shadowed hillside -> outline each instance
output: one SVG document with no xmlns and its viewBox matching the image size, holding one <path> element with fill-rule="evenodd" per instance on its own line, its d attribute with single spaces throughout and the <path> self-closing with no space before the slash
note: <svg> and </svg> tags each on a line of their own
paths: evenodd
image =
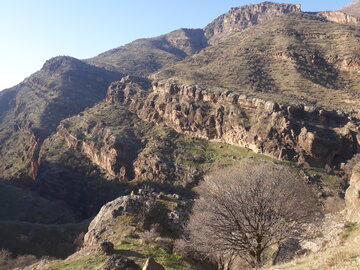
<svg viewBox="0 0 360 270">
<path fill-rule="evenodd" d="M 44 64 L 43 68 L 26 79 L 18 85 L 0 93 L 0 102 L 1 106 L 0 113 L 0 151 L 3 157 L 0 162 L 0 175 L 6 178 L 16 178 L 24 176 L 35 176 L 38 152 L 42 141 L 55 130 L 60 120 L 80 112 L 86 108 L 93 105 L 104 98 L 108 84 L 112 81 L 121 78 L 121 74 L 107 71 L 101 68 L 94 67 L 74 58 L 68 57 L 55 57 Z"/>
</svg>

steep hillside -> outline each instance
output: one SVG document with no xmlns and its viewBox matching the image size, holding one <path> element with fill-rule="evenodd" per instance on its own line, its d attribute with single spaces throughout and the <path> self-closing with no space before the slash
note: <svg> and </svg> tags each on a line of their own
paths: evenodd
<svg viewBox="0 0 360 270">
<path fill-rule="evenodd" d="M 348 5 L 340 10 L 348 14 L 358 17 L 360 17 L 360 0 L 355 0 Z"/>
<path fill-rule="evenodd" d="M 301 13 L 301 5 L 283 4 L 268 2 L 264 2 L 259 4 L 253 5 L 249 5 L 233 8 L 228 12 L 220 16 L 204 28 L 205 36 L 209 39 L 209 43 L 213 44 L 218 42 L 229 37 L 235 33 L 243 30 L 252 26 L 259 24 L 266 23 L 275 19 L 280 16 L 287 14 L 294 13 Z"/>
<path fill-rule="evenodd" d="M 83 61 L 68 57 L 56 57 L 46 62 L 43 68 L 16 86 L 0 93 L 0 178 L 6 180 L 31 179 L 29 187 L 0 184 L 0 204 L 5 210 L 0 211 L 0 247 L 19 253 L 64 257 L 75 251 L 82 239 L 79 235 L 94 215 L 103 208 L 90 226 L 82 249 L 65 261 L 50 262 L 47 267 L 43 261 L 35 269 L 101 269 L 107 257 L 98 250 L 102 241 L 109 240 L 115 242 L 115 253 L 128 256 L 142 264 L 148 256 L 153 256 L 169 269 L 191 269 L 196 264 L 174 253 L 174 243 L 181 233 L 192 206 L 198 184 L 206 173 L 229 165 L 238 164 L 245 159 L 254 159 L 273 165 L 281 164 L 298 173 L 315 191 L 325 213 L 343 211 L 345 191 L 348 185 L 346 169 L 360 150 L 360 20 L 343 12 L 302 13 L 299 5 L 265 3 L 234 8 L 202 29 L 182 29 L 157 37 L 138 40 Z M 357 227 L 335 220 L 335 229 L 329 237 L 317 236 L 319 241 L 303 253 L 329 246 L 327 242 L 335 234 L 336 241 Z M 155 219 L 140 228 L 138 219 L 144 209 L 136 208 L 146 192 L 156 204 Z M 358 198 L 358 174 L 354 174 L 347 197 Z M 162 229 L 161 236 L 153 237 L 150 224 Z M 351 207 L 356 209 L 358 202 L 351 199 Z M 357 244 L 355 240 L 347 243 Z"/>
<path fill-rule="evenodd" d="M 309 14 L 289 14 L 267 23 L 251 27 L 216 45 L 208 48 L 193 56 L 186 59 L 172 67 L 163 70 L 153 76 L 157 79 L 196 84 L 213 88 L 230 89 L 238 93 L 250 94 L 264 99 L 289 103 L 322 106 L 327 108 L 359 111 L 360 80 L 358 74 L 360 59 L 360 28 L 321 20 L 317 15 Z"/>
<path fill-rule="evenodd" d="M 108 51 L 86 61 L 91 64 L 127 74 L 142 76 L 150 74 L 162 68 L 170 66 L 183 59 L 188 56 L 192 55 L 203 49 L 209 45 L 231 36 L 233 34 L 254 25 L 268 21 L 285 14 L 300 12 L 300 5 L 279 4 L 270 2 L 265 2 L 257 5 L 250 5 L 238 8 L 233 8 L 227 13 L 217 18 L 203 29 L 180 29 L 161 36 L 147 39 L 140 39 L 120 47 Z"/>
<path fill-rule="evenodd" d="M 16 178 L 30 176 L 34 178 L 36 174 L 38 152 L 42 141 L 55 130 L 60 120 L 80 112 L 87 107 L 92 106 L 105 97 L 106 89 L 110 82 L 120 78 L 121 74 L 94 67 L 74 58 L 68 57 L 55 57 L 45 63 L 42 69 L 26 79 L 21 84 L 0 93 L 0 108 L 0 151 L 3 157 L 0 162 L 0 176 L 4 178 Z"/>
<path fill-rule="evenodd" d="M 123 46 L 111 50 L 103 53 L 93 58 L 86 60 L 89 63 L 97 66 L 127 74 L 144 76 L 154 72 L 164 67 L 172 65 L 184 58 L 199 51 L 207 46 L 207 40 L 202 29 L 180 29 L 158 37 L 146 39 L 140 39 Z"/>
</svg>

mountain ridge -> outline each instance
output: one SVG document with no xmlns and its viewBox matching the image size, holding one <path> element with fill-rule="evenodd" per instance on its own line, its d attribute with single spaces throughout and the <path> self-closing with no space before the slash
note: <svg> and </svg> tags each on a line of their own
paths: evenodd
<svg viewBox="0 0 360 270">
<path fill-rule="evenodd" d="M 360 17 L 360 0 L 355 0 L 349 4 L 341 9 L 340 10 L 340 11 L 344 11 L 343 12 L 356 17 Z"/>
<path fill-rule="evenodd" d="M 335 12 L 305 13 L 299 5 L 264 3 L 235 8 L 217 18 L 203 29 L 180 29 L 158 37 L 137 40 L 83 61 L 62 55 L 46 61 L 41 70 L 28 77 L 19 85 L 0 93 L 0 179 L 21 183 L 24 190 L 31 189 L 33 198 L 23 201 L 23 190 L 13 189 L 0 185 L 0 189 L 13 194 L 11 199 L 19 209 L 24 203 L 49 202 L 50 216 L 41 216 L 46 208 L 34 208 L 39 214 L 36 223 L 85 221 L 76 232 L 106 203 L 120 196 L 135 203 L 148 195 L 160 202 L 153 217 L 142 228 L 122 228 L 127 222 L 133 225 L 139 222 L 126 215 L 126 209 L 121 208 L 109 213 L 110 222 L 95 229 L 94 235 L 99 236 L 91 253 L 84 255 L 84 248 L 64 262 L 65 266 L 39 266 L 39 269 L 79 269 L 85 266 L 99 268 L 105 261 L 105 255 L 99 252 L 100 242 L 110 235 L 117 252 L 126 250 L 125 256 L 135 255 L 134 260 L 142 260 L 144 254 L 145 236 L 155 223 L 168 238 L 166 243 L 155 240 L 164 251 L 160 255 L 172 258 L 176 237 L 181 235 L 190 211 L 199 181 L 209 172 L 251 159 L 274 165 L 281 164 L 294 171 L 313 188 L 326 214 L 342 210 L 348 177 L 347 168 L 352 167 L 360 150 L 359 77 L 360 57 L 359 52 L 360 30 L 354 17 L 339 11 Z M 13 234 L 25 234 L 17 239 L 32 239 L 33 219 L 5 213 L 5 224 L 0 224 L 5 231 L 18 221 L 26 218 L 26 229 Z M 169 270 L 182 269 L 170 263 L 166 266 Z M 80 261 L 72 265 L 71 259 L 80 256 Z M 54 242 L 58 241 L 63 235 L 54 235 Z M 194 269 L 190 264 L 181 265 L 188 269 Z M 144 209 L 136 208 L 136 212 L 143 213 Z M 289 249 L 290 257 L 297 255 Z M 74 242 L 76 235 L 67 240 Z M 61 217 L 62 208 L 67 214 Z"/>
</svg>

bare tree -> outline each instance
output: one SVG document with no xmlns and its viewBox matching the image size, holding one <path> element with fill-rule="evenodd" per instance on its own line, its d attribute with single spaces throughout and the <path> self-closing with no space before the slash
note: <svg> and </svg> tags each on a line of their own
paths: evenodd
<svg viewBox="0 0 360 270">
<path fill-rule="evenodd" d="M 318 202 L 310 187 L 296 174 L 284 167 L 280 167 L 273 164 L 262 164 L 254 162 L 243 162 L 241 166 L 224 169 L 207 176 L 199 188 L 199 198 L 195 203 L 192 215 L 188 224 L 188 229 L 190 240 L 198 251 L 219 261 L 219 269 L 224 269 L 224 259 L 233 258 L 234 254 L 245 260 L 251 267 L 258 268 L 262 265 L 265 251 L 271 247 L 280 244 L 299 230 L 302 223 L 310 221 L 312 216 L 318 211 Z"/>
</svg>

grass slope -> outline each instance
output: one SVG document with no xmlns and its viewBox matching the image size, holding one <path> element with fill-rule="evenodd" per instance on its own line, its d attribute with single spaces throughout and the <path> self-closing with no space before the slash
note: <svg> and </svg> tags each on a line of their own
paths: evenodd
<svg viewBox="0 0 360 270">
<path fill-rule="evenodd" d="M 107 71 L 98 67 L 94 67 L 74 58 L 68 57 L 56 57 L 47 61 L 44 65 L 42 69 L 23 81 L 22 83 L 10 89 L 6 90 L 0 94 L 0 105 L 2 105 L 0 111 L 0 152 L 2 155 L 0 162 L 0 175 L 4 178 L 20 178 L 28 173 L 31 160 L 31 150 L 34 145 L 30 145 L 30 130 L 35 134 L 36 140 L 42 140 L 53 132 L 54 132 L 60 120 L 80 112 L 86 108 L 92 106 L 104 98 L 106 93 L 107 87 L 111 82 L 120 78 L 121 74 Z"/>
<path fill-rule="evenodd" d="M 340 246 L 330 248 L 325 251 L 320 252 L 306 256 L 301 257 L 294 260 L 289 263 L 268 268 L 265 269 L 270 270 L 323 270 L 327 269 L 338 270 L 355 270 L 360 269 L 360 229 L 359 224 L 355 223 L 345 223 L 345 231 L 343 235 L 343 240 Z"/>
<path fill-rule="evenodd" d="M 146 39 L 140 39 L 120 47 L 110 50 L 86 61 L 91 64 L 127 74 L 144 76 L 154 72 L 166 66 L 172 65 L 186 57 L 193 54 L 207 46 L 207 42 L 202 29 L 179 29 L 162 36 Z"/>
<path fill-rule="evenodd" d="M 291 14 L 273 20 L 268 23 L 251 27 L 216 45 L 209 47 L 173 66 L 156 73 L 153 77 L 160 80 L 169 80 L 184 83 L 197 84 L 215 89 L 231 89 L 239 92 L 277 101 L 291 103 L 301 103 L 339 109 L 358 109 L 360 97 L 360 79 L 358 75 L 358 68 L 360 56 L 360 29 L 350 26 L 321 21 L 316 16 L 309 14 Z"/>
</svg>

